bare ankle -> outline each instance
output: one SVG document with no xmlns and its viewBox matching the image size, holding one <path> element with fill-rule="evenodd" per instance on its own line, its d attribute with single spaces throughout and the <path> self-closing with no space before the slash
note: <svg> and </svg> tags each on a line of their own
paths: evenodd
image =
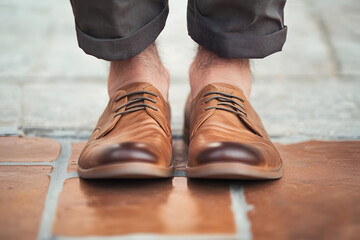
<svg viewBox="0 0 360 240">
<path fill-rule="evenodd" d="M 189 76 L 191 88 L 191 92 L 192 98 L 196 97 L 196 96 L 201 89 L 207 85 L 213 83 L 227 83 L 239 87 L 244 93 L 247 98 L 250 98 L 251 86 L 251 75 L 249 63 L 249 59 L 226 59 L 220 57 L 214 53 L 207 50 L 200 46 L 197 54 L 190 68 L 189 72 Z"/>
<path fill-rule="evenodd" d="M 116 61 L 111 62 L 109 75 L 108 82 L 108 91 L 110 98 L 121 87 L 129 84 L 135 82 L 148 82 L 155 86 L 162 94 L 165 99 L 167 99 L 170 76 L 168 70 L 164 66 L 161 61 L 155 44 L 151 44 L 148 48 L 138 55 L 126 60 L 122 60 Z"/>
</svg>

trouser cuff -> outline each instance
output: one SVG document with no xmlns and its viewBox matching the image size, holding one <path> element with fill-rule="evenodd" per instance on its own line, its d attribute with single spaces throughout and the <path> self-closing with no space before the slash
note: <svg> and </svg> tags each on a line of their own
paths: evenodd
<svg viewBox="0 0 360 240">
<path fill-rule="evenodd" d="M 169 11 L 168 4 L 159 15 L 142 27 L 129 35 L 124 37 L 112 39 L 104 39 L 93 37 L 85 33 L 81 30 L 76 23 L 76 30 L 78 42 L 79 47 L 86 53 L 94 56 L 98 58 L 110 61 L 122 60 L 130 58 L 137 55 L 143 51 L 151 44 L 154 42 L 164 27 Z"/>
<path fill-rule="evenodd" d="M 206 19 L 199 14 L 193 15 L 188 14 L 188 32 L 191 38 L 200 45 L 224 58 L 263 58 L 271 54 L 282 50 L 282 48 L 286 40 L 287 32 L 287 27 L 285 26 L 281 29 L 270 34 L 264 35 L 257 35 L 252 33 L 230 32 L 222 32 L 220 28 L 216 28 L 206 21 Z"/>
</svg>

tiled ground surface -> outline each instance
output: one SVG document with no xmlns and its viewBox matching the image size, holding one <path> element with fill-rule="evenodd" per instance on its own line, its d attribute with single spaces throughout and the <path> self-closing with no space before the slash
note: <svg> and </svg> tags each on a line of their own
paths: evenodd
<svg viewBox="0 0 360 240">
<path fill-rule="evenodd" d="M 210 239 L 355 239 L 360 235 L 360 208 L 358 204 L 360 197 L 359 175 L 360 141 L 311 141 L 285 145 L 277 144 L 285 164 L 285 176 L 277 181 L 232 181 L 188 180 L 184 175 L 182 166 L 186 163 L 186 157 L 179 157 L 177 170 L 174 178 L 163 180 L 104 180 L 98 181 L 80 180 L 75 172 L 79 151 L 84 144 L 80 142 L 74 143 L 62 140 L 60 156 L 54 161 L 53 157 L 59 155 L 60 145 L 53 140 L 41 138 L 0 137 L 0 156 L 0 186 L 1 192 L 0 239 L 60 239 L 69 237 L 79 239 L 91 236 L 101 239 L 106 236 L 124 239 L 131 237 L 135 239 L 149 238 Z M 28 144 L 27 154 L 12 157 L 10 162 L 4 160 L 9 149 L 23 151 L 23 142 Z M 173 149 L 185 149 L 182 140 L 175 140 Z M 30 160 L 38 155 L 42 156 L 41 160 Z M 48 147 L 52 150 L 44 154 L 43 150 Z"/>
<path fill-rule="evenodd" d="M 245 183 L 245 196 L 248 203 L 253 205 L 254 209 L 248 213 L 252 227 L 254 239 L 358 239 L 360 232 L 360 207 L 358 203 L 360 199 L 360 177 L 359 173 L 360 141 L 330 142 L 311 141 L 278 146 L 285 163 L 284 177 L 279 181 Z"/>
<path fill-rule="evenodd" d="M 50 180 L 49 175 L 53 167 L 49 166 L 2 166 L 0 168 L 0 189 L 1 193 L 0 198 L 0 239 L 36 239 L 42 215 L 43 215 L 43 208 L 47 193 Z"/>
<path fill-rule="evenodd" d="M 359 173 L 360 141 L 310 141 L 293 144 L 277 144 L 285 164 L 285 174 L 282 179 L 273 181 L 236 181 L 192 180 L 184 177 L 183 166 L 187 161 L 185 152 L 178 160 L 178 167 L 174 178 L 162 180 L 100 180 L 92 181 L 79 179 L 76 173 L 77 157 L 84 143 L 61 139 L 61 152 L 59 156 L 60 145 L 53 140 L 38 138 L 0 137 L 0 156 L 0 203 L 0 239 L 89 239 L 102 239 L 106 237 L 110 239 L 357 239 L 360 233 L 360 208 L 358 203 L 360 199 Z M 25 154 L 12 157 L 10 162 L 6 162 L 5 149 L 22 150 L 24 141 L 29 146 Z M 185 148 L 181 140 L 174 141 L 175 152 Z M 48 141 L 50 150 L 45 155 L 43 151 L 48 146 L 43 143 Z M 43 158 L 34 160 L 39 154 Z"/>
<path fill-rule="evenodd" d="M 42 1 L 16 0 L 1 0 L 0 5 L 0 136 L 26 135 L 26 138 L 0 137 L 0 239 L 103 239 L 103 235 L 110 239 L 358 239 L 360 234 L 359 143 L 360 133 L 360 46 L 359 41 L 360 3 L 356 0 L 318 0 L 288 1 L 285 13 L 285 23 L 289 26 L 288 39 L 282 52 L 261 60 L 252 60 L 253 80 L 252 102 L 273 140 L 285 145 L 278 145 L 285 162 L 285 175 L 280 181 L 255 182 L 193 181 L 185 179 L 186 148 L 180 140 L 185 99 L 188 92 L 187 70 L 195 51 L 195 45 L 186 34 L 186 1 L 170 0 L 170 13 L 166 27 L 158 39 L 162 59 L 171 72 L 170 103 L 172 107 L 172 127 L 175 139 L 173 160 L 177 170 L 173 179 L 162 181 L 81 181 L 76 172 L 78 154 L 107 102 L 106 87 L 107 63 L 86 55 L 77 47 L 72 14 L 69 1 L 52 0 Z M 312 139 L 321 139 L 326 141 L 309 141 Z"/>
</svg>

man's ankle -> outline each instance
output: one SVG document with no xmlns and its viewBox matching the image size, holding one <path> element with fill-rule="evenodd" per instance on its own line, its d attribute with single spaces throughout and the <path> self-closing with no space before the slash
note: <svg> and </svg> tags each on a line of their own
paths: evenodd
<svg viewBox="0 0 360 240">
<path fill-rule="evenodd" d="M 198 52 L 190 68 L 189 72 L 189 76 L 191 88 L 191 95 L 192 99 L 195 98 L 199 91 L 204 87 L 209 84 L 214 83 L 227 83 L 235 86 L 241 88 L 247 98 L 250 98 L 251 86 L 251 75 L 249 63 L 249 59 L 227 59 L 219 57 L 218 55 L 203 48 L 204 47 L 199 46 Z"/>
<path fill-rule="evenodd" d="M 161 61 L 155 44 L 151 44 L 148 48 L 138 55 L 126 60 L 113 61 L 110 65 L 110 69 L 108 81 L 108 92 L 110 97 L 115 94 L 118 89 L 131 83 L 136 82 L 147 82 L 153 85 L 161 92 L 165 100 L 167 100 L 170 77 L 168 70 L 164 66 Z"/>
</svg>

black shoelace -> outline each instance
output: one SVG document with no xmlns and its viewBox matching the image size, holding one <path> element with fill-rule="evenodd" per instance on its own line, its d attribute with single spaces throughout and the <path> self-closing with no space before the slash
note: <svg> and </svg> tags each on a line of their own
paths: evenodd
<svg viewBox="0 0 360 240">
<path fill-rule="evenodd" d="M 205 97 L 212 94 L 218 94 L 209 98 L 205 100 L 205 104 L 214 99 L 215 99 L 219 101 L 216 106 L 212 106 L 205 108 L 205 110 L 216 109 L 222 110 L 234 113 L 234 114 L 239 115 L 243 117 L 247 117 L 247 113 L 244 111 L 246 110 L 242 104 L 234 100 L 234 98 L 237 99 L 243 103 L 244 103 L 244 99 L 241 98 L 237 96 L 223 92 L 217 91 L 211 91 L 204 94 L 203 97 Z M 232 109 L 224 107 L 220 107 L 223 106 L 229 106 L 234 109 Z"/>
<path fill-rule="evenodd" d="M 141 96 L 142 97 L 137 97 L 130 100 L 126 103 L 118 107 L 115 111 L 114 119 L 118 115 L 130 113 L 141 110 L 145 110 L 147 106 L 148 107 L 156 111 L 158 111 L 158 109 L 150 105 L 144 103 L 144 99 L 154 103 L 158 103 L 156 101 L 152 99 L 147 97 Z M 131 92 L 123 95 L 119 97 L 114 101 L 117 102 L 125 97 L 134 95 L 139 94 L 144 94 L 144 93 L 152 95 L 156 97 L 158 97 L 158 95 L 152 92 L 148 91 L 134 91 L 136 92 Z M 126 110 L 119 112 L 124 106 Z M 133 105 L 131 104 L 135 103 L 139 103 L 137 102 L 141 102 L 141 103 Z"/>
</svg>

